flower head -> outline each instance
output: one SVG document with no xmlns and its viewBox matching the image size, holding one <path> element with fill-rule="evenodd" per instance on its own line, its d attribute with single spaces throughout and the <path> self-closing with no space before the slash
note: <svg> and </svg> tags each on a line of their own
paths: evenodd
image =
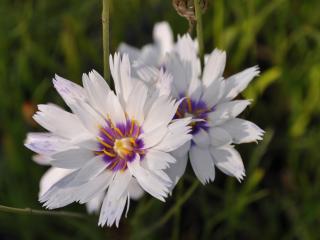
<svg viewBox="0 0 320 240">
<path fill-rule="evenodd" d="M 147 71 L 152 73 L 151 68 L 155 72 L 162 68 L 166 69 L 167 73 L 171 74 L 172 78 L 170 82 L 170 93 L 173 98 L 181 101 L 175 115 L 175 119 L 179 119 L 187 117 L 191 117 L 192 121 L 189 125 L 191 128 L 192 140 L 173 152 L 173 154 L 179 160 L 172 166 L 166 170 L 174 182 L 177 182 L 185 170 L 188 158 L 190 158 L 192 167 L 196 175 L 203 184 L 215 180 L 215 166 L 227 174 L 235 177 L 240 181 L 245 176 L 245 172 L 242 160 L 240 154 L 235 150 L 234 145 L 243 143 L 254 142 L 262 139 L 264 131 L 251 122 L 238 118 L 238 115 L 250 104 L 250 100 L 233 100 L 236 96 L 244 90 L 253 78 L 259 74 L 259 70 L 257 66 L 252 67 L 245 70 L 226 79 L 223 76 L 226 60 L 226 53 L 217 49 L 214 50 L 211 54 L 207 55 L 203 71 L 201 70 L 200 61 L 197 56 L 197 46 L 188 34 L 178 38 L 177 43 L 171 44 L 171 51 L 167 53 L 166 57 L 157 59 L 162 64 L 155 64 L 151 67 L 149 62 L 141 63 L 140 55 L 143 51 L 139 52 L 139 55 L 131 55 L 132 58 L 137 57 L 140 64 L 137 72 L 145 72 L 144 68 L 150 69 Z M 140 75 L 144 79 L 149 79 L 152 74 L 146 76 Z M 155 49 L 157 44 L 152 45 Z"/>
<path fill-rule="evenodd" d="M 48 159 L 50 165 L 56 168 L 71 170 L 40 196 L 40 200 L 47 208 L 51 209 L 65 206 L 73 202 L 86 203 L 97 198 L 102 202 L 99 221 L 99 225 L 118 225 L 126 203 L 128 212 L 130 196 L 134 198 L 139 195 L 142 189 L 158 199 L 164 201 L 170 190 L 172 182 L 164 170 L 177 160 L 169 153 L 178 148 L 191 139 L 191 135 L 188 135 L 190 118 L 177 119 L 172 121 L 179 104 L 166 95 L 160 95 L 151 99 L 147 99 L 150 94 L 148 89 L 142 81 L 131 77 L 131 68 L 128 56 L 115 54 L 114 58 L 110 57 L 110 68 L 115 85 L 116 95 L 109 87 L 103 78 L 95 71 L 83 75 L 83 87 L 58 76 L 54 78 L 54 86 L 72 111 L 72 114 L 52 104 L 44 105 L 39 105 L 39 111 L 34 115 L 34 119 L 41 125 L 49 131 L 49 133 L 29 133 L 25 145 L 32 150 Z"/>
<path fill-rule="evenodd" d="M 240 154 L 235 150 L 234 145 L 242 143 L 255 142 L 262 139 L 264 131 L 253 123 L 236 117 L 250 104 L 250 100 L 233 100 L 236 96 L 244 90 L 253 78 L 259 74 L 259 70 L 256 66 L 247 69 L 226 79 L 223 76 L 226 60 L 226 56 L 225 52 L 216 49 L 210 54 L 206 56 L 206 62 L 202 73 L 199 61 L 197 57 L 197 51 L 192 40 L 189 35 L 183 35 L 178 41 L 174 50 L 170 53 L 165 61 L 164 65 L 168 72 L 172 74 L 173 78 L 171 91 L 174 98 L 183 100 L 182 104 L 178 107 L 175 118 L 192 117 L 193 121 L 190 124 L 193 137 L 191 141 L 174 153 L 183 163 L 180 164 L 184 170 L 189 155 L 192 167 L 199 180 L 204 184 L 215 179 L 215 166 L 226 174 L 236 177 L 240 181 L 245 176 L 245 172 L 242 160 Z M 179 169 L 173 168 L 168 170 L 171 176 L 177 181 L 183 172 Z"/>
</svg>

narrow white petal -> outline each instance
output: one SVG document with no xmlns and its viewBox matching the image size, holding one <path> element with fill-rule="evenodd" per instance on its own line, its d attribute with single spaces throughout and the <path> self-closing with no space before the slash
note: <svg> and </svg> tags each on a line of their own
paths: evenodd
<svg viewBox="0 0 320 240">
<path fill-rule="evenodd" d="M 137 154 L 136 160 L 135 158 L 132 162 L 128 162 L 128 168 L 132 174 L 137 180 L 141 187 L 147 192 L 154 197 L 162 201 L 165 201 L 164 197 L 165 198 L 168 194 L 168 183 L 165 182 L 158 177 L 150 171 L 144 168 L 140 165 L 140 159 Z"/>
<path fill-rule="evenodd" d="M 220 127 L 214 127 L 209 129 L 209 134 L 212 146 L 221 146 L 225 145 L 230 144 L 232 143 L 232 139 L 230 135 L 224 128 Z"/>
<path fill-rule="evenodd" d="M 138 200 L 140 198 L 144 195 L 144 191 L 140 186 L 136 179 L 134 178 L 132 178 L 130 183 L 129 184 L 128 189 L 130 198 L 134 200 Z"/>
<path fill-rule="evenodd" d="M 168 168 L 170 164 L 175 163 L 176 160 L 171 154 L 164 152 L 152 149 L 149 149 L 145 157 L 146 158 L 142 160 L 142 165 L 147 167 L 148 169 L 153 170 L 162 170 Z"/>
<path fill-rule="evenodd" d="M 223 79 L 218 79 L 210 84 L 208 87 L 204 88 L 204 94 L 203 92 L 202 100 L 207 104 L 208 108 L 211 108 L 215 106 L 225 94 L 224 90 L 225 88 L 225 81 L 221 80 Z"/>
<path fill-rule="evenodd" d="M 39 154 L 45 154 L 47 155 L 55 153 L 64 149 L 68 148 L 69 144 L 69 142 L 65 139 L 50 133 L 28 133 L 25 142 L 25 146 L 31 150 Z"/>
<path fill-rule="evenodd" d="M 73 82 L 63 78 L 57 75 L 55 75 L 55 77 L 53 80 L 54 87 L 55 87 L 58 92 L 67 104 L 68 105 L 76 100 L 77 101 L 86 101 L 87 97 L 85 90 L 79 85 Z"/>
<path fill-rule="evenodd" d="M 97 111 L 102 115 L 105 116 L 107 115 L 107 110 L 106 106 L 108 94 L 110 90 L 110 89 L 105 80 L 96 72 L 90 72 L 88 77 L 88 75 L 87 74 L 83 74 L 82 79 L 83 85 L 88 96 L 89 101 L 90 103 L 95 109 Z"/>
<path fill-rule="evenodd" d="M 210 139 L 208 134 L 206 130 L 200 129 L 199 132 L 198 131 L 195 135 L 194 134 L 192 139 L 193 141 L 198 147 L 203 148 L 208 148 L 208 147 L 210 143 Z"/>
<path fill-rule="evenodd" d="M 220 127 L 224 129 L 230 134 L 234 143 L 238 144 L 242 143 L 257 142 L 258 140 L 262 140 L 264 132 L 263 130 L 253 123 L 252 122 L 237 118 L 229 120 L 222 125 Z"/>
<path fill-rule="evenodd" d="M 203 184 L 205 184 L 211 181 L 214 181 L 215 177 L 215 171 L 214 164 L 212 156 L 211 156 L 208 148 L 204 149 L 200 148 L 196 146 L 192 146 L 190 150 L 190 161 L 193 169 L 197 177 L 201 182 Z"/>
<path fill-rule="evenodd" d="M 226 84 L 225 93 L 226 93 L 223 101 L 227 101 L 232 99 L 234 98 L 246 88 L 253 78 L 259 74 L 260 72 L 258 66 L 254 66 L 232 76 L 225 80 L 225 86 Z"/>
<path fill-rule="evenodd" d="M 70 106 L 75 114 L 76 114 L 82 123 L 88 131 L 90 131 L 93 136 L 97 136 L 99 133 L 100 126 L 104 126 L 105 125 L 105 121 L 89 104 L 82 102 L 76 102 Z"/>
<path fill-rule="evenodd" d="M 105 194 L 104 192 L 100 192 L 100 193 L 88 202 L 86 204 L 86 208 L 88 213 L 92 214 L 93 213 L 98 214 L 100 210 L 103 200 L 105 196 Z"/>
<path fill-rule="evenodd" d="M 138 121 L 139 125 L 143 124 L 144 118 L 144 106 L 147 98 L 148 90 L 145 85 L 141 82 L 137 82 L 129 96 L 128 101 L 126 107 L 126 111 L 129 117 Z"/>
<path fill-rule="evenodd" d="M 118 50 L 121 54 L 128 54 L 130 61 L 131 62 L 132 62 L 140 57 L 140 50 L 134 47 L 130 46 L 125 43 L 120 43 Z"/>
<path fill-rule="evenodd" d="M 205 86 L 209 86 L 214 82 L 221 78 L 224 71 L 225 66 L 226 62 L 226 53 L 223 51 L 216 49 L 210 54 L 210 55 L 205 65 L 202 79 Z"/>
<path fill-rule="evenodd" d="M 41 196 L 50 189 L 53 185 L 64 177 L 72 172 L 72 170 L 66 169 L 56 168 L 52 167 L 44 173 L 40 180 L 40 184 L 39 197 Z"/>
<path fill-rule="evenodd" d="M 146 149 L 150 148 L 156 145 L 160 142 L 161 142 L 163 138 L 164 138 L 168 131 L 167 126 L 162 126 L 146 133 L 141 134 L 140 138 L 143 140 L 144 146 L 142 146 Z"/>
<path fill-rule="evenodd" d="M 52 160 L 50 163 L 52 166 L 57 167 L 68 169 L 77 169 L 83 167 L 88 161 L 94 157 L 94 153 L 91 151 L 87 149 L 82 148 L 78 148 L 76 149 L 71 149 L 57 153 L 51 156 Z"/>
<path fill-rule="evenodd" d="M 108 97 L 108 111 L 109 115 L 108 115 L 115 124 L 120 123 L 125 123 L 126 121 L 126 119 L 124 111 L 122 106 L 119 101 L 118 97 L 113 93 L 115 92 L 110 91 Z"/>
<path fill-rule="evenodd" d="M 90 181 L 80 186 L 75 200 L 82 204 L 82 203 L 86 203 L 90 201 L 100 195 L 105 195 L 105 190 L 112 184 L 112 180 L 115 174 L 111 171 L 103 171 L 102 173 L 95 177 Z M 102 200 L 101 200 L 100 205 L 101 207 L 102 201 Z"/>
<path fill-rule="evenodd" d="M 125 170 L 124 172 L 119 171 L 116 173 L 114 178 L 108 190 L 108 194 L 111 199 L 119 199 L 127 190 L 129 184 L 132 178 L 132 175 L 129 170 Z"/>
<path fill-rule="evenodd" d="M 174 121 L 168 126 L 168 130 L 166 134 L 159 144 L 155 146 L 155 149 L 166 152 L 170 152 L 175 150 L 177 149 L 187 142 L 192 139 L 192 135 L 188 134 L 191 128 L 187 125 L 189 124 L 191 119 L 189 118 L 185 118 L 183 119 L 179 119 L 175 121 Z"/>
<path fill-rule="evenodd" d="M 99 220 L 98 225 L 103 227 L 106 223 L 108 225 L 106 226 L 111 226 L 115 223 L 117 227 L 118 227 L 126 202 L 128 199 L 127 195 L 123 195 L 120 199 L 115 199 L 111 198 L 109 194 L 107 193 L 105 197 L 101 208 Z"/>
<path fill-rule="evenodd" d="M 160 47 L 161 51 L 161 56 L 163 57 L 164 55 L 172 50 L 174 43 L 173 37 L 173 33 L 171 29 L 169 24 L 166 22 L 159 22 L 161 23 L 156 23 L 153 30 L 153 37 L 156 44 Z"/>
<path fill-rule="evenodd" d="M 228 146 L 223 146 L 216 148 L 212 147 L 210 150 L 211 154 L 213 157 L 216 166 L 223 172 L 228 175 L 236 177 L 239 181 L 241 181 L 245 175 L 245 171 L 243 163 L 240 154 L 235 150 L 233 146 L 227 145 Z"/>
<path fill-rule="evenodd" d="M 143 128 L 145 132 L 148 132 L 153 130 L 161 126 L 166 126 L 172 120 L 177 109 L 180 103 L 180 102 L 171 101 L 167 96 L 162 96 L 155 100 L 155 101 L 148 112 L 144 122 L 143 124 Z"/>
<path fill-rule="evenodd" d="M 52 104 L 46 105 L 38 105 L 39 110 L 33 117 L 36 122 L 49 131 L 59 136 L 69 139 L 78 138 L 81 136 L 89 134 L 87 130 L 83 126 L 79 120 L 75 115 L 64 110 L 57 106 Z"/>
<path fill-rule="evenodd" d="M 83 166 L 79 171 L 77 175 L 68 185 L 69 186 L 77 186 L 87 182 L 88 181 L 98 175 L 104 170 L 105 170 L 108 165 L 102 158 L 101 156 L 97 156 L 87 161 L 87 163 L 83 165 Z"/>
<path fill-rule="evenodd" d="M 209 121 L 208 121 L 211 126 L 215 126 L 219 125 L 223 123 L 227 120 L 234 118 L 240 114 L 250 103 L 250 101 L 248 100 L 236 100 L 234 101 L 222 103 L 217 105 L 214 111 L 210 113 L 208 117 Z"/>
<path fill-rule="evenodd" d="M 170 167 L 165 170 L 167 174 L 170 178 L 172 182 L 170 189 L 172 191 L 175 186 L 178 182 L 181 177 L 184 173 L 187 165 L 188 159 L 188 155 L 186 154 L 183 156 L 176 156 L 176 161 L 175 163 L 170 165 Z"/>
</svg>

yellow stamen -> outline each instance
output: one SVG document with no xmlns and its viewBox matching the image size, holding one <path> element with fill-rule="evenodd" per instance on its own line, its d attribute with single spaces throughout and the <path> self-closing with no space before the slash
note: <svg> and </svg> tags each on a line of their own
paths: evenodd
<svg viewBox="0 0 320 240">
<path fill-rule="evenodd" d="M 187 106 L 188 106 L 188 110 L 191 114 L 192 110 L 192 106 L 190 98 L 186 98 Z"/>
<path fill-rule="evenodd" d="M 109 139 L 113 141 L 115 139 L 102 127 L 101 126 L 100 130 L 103 134 L 107 136 Z"/>
<path fill-rule="evenodd" d="M 110 157 L 116 157 L 116 155 L 109 152 L 105 149 L 103 149 L 103 153 Z"/>
<path fill-rule="evenodd" d="M 119 135 L 123 137 L 123 134 L 119 128 L 115 127 L 112 128 L 119 134 Z"/>
<path fill-rule="evenodd" d="M 102 140 L 101 138 L 97 137 L 97 139 L 99 142 L 100 143 L 104 146 L 108 148 L 111 148 L 112 150 L 113 147 Z"/>
</svg>

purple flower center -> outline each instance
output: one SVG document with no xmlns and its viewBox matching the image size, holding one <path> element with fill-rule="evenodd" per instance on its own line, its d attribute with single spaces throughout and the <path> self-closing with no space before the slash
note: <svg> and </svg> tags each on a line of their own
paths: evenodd
<svg viewBox="0 0 320 240">
<path fill-rule="evenodd" d="M 123 171 L 127 169 L 127 162 L 132 162 L 135 158 L 138 153 L 142 160 L 145 154 L 144 145 L 143 141 L 139 137 L 142 132 L 141 128 L 136 121 L 132 120 L 127 120 L 125 124 L 114 124 L 110 119 L 105 122 L 107 123 L 105 127 L 101 127 L 99 137 L 96 138 L 99 142 L 99 150 L 95 152 L 98 155 L 102 155 L 104 160 L 108 165 L 108 169 L 114 171 Z"/>
<path fill-rule="evenodd" d="M 184 99 L 179 106 L 176 112 L 175 116 L 176 120 L 177 118 L 192 117 L 193 121 L 190 123 L 191 129 L 191 134 L 195 134 L 199 132 L 200 129 L 208 130 L 209 128 L 208 124 L 207 123 L 208 113 L 214 111 L 214 108 L 211 109 L 207 107 L 206 103 L 205 102 L 200 100 L 196 101 L 193 100 L 189 97 L 185 97 L 182 94 L 181 98 L 183 98 L 184 97 Z"/>
</svg>

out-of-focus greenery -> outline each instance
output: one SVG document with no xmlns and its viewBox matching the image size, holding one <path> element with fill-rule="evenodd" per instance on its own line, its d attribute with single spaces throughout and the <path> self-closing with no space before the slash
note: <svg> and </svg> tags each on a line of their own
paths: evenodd
<svg viewBox="0 0 320 240">
<path fill-rule="evenodd" d="M 85 219 L 10 214 L 0 212 L 0 239 L 206 239 L 320 239 L 320 159 L 319 155 L 320 131 L 320 1 L 276 0 L 242 0 L 234 1 L 212 0 L 203 18 L 206 53 L 216 47 L 227 50 L 228 56 L 226 76 L 258 63 L 261 68 L 261 76 L 255 80 L 243 95 L 254 100 L 253 105 L 244 114 L 246 118 L 255 122 L 267 131 L 263 141 L 257 145 L 251 144 L 239 146 L 247 171 L 247 176 L 242 184 L 218 172 L 215 183 L 198 187 L 182 207 L 178 204 L 196 179 L 190 168 L 166 205 L 146 195 L 138 202 L 132 202 L 127 219 L 123 218 L 119 228 L 101 228 L 97 226 L 97 217 L 91 216 Z M 24 148 L 23 143 L 27 131 L 41 130 L 31 119 L 36 104 L 49 102 L 62 103 L 52 86 L 51 79 L 55 73 L 80 83 L 82 73 L 94 68 L 101 72 L 102 62 L 101 27 L 100 21 L 101 2 L 97 0 L 86 1 L 72 0 L 0 0 L 0 204 L 23 208 L 28 207 L 40 209 L 37 197 L 39 179 L 47 167 L 36 165 L 31 159 L 32 153 Z M 172 25 L 175 34 L 184 33 L 188 27 L 187 22 L 175 13 L 170 0 L 114 0 L 111 15 L 111 51 L 115 50 L 121 41 L 140 46 L 152 41 L 152 27 L 155 22 L 166 20 Z M 75 204 L 64 209 L 85 213 L 85 207 Z"/>
</svg>

